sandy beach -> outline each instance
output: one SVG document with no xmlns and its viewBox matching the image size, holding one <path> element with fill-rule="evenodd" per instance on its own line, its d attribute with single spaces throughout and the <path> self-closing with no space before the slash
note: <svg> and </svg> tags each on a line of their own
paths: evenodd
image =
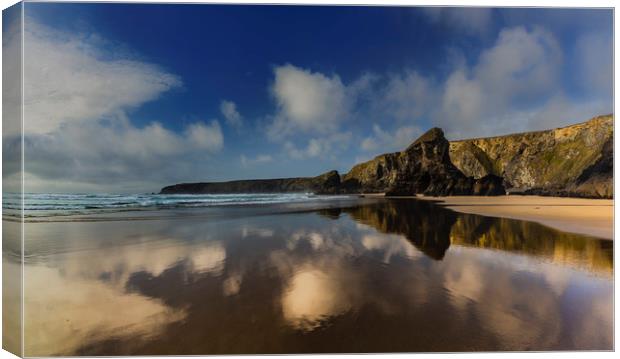
<svg viewBox="0 0 620 359">
<path fill-rule="evenodd" d="M 613 200 L 531 196 L 506 196 L 488 197 L 470 196 L 436 197 L 418 196 L 419 199 L 438 200 L 442 205 L 459 212 L 532 221 L 563 231 L 588 235 L 606 239 L 613 240 L 613 217 L 614 213 Z"/>
<path fill-rule="evenodd" d="M 537 196 L 466 196 L 436 197 L 419 195 L 414 197 L 424 200 L 440 201 L 441 205 L 458 212 L 531 221 L 539 223 L 562 231 L 593 236 L 604 239 L 613 240 L 613 220 L 614 214 L 613 199 L 592 199 Z M 383 197 L 384 193 L 363 194 L 367 197 Z M 415 198 L 409 197 L 390 197 L 392 198 Z"/>
</svg>

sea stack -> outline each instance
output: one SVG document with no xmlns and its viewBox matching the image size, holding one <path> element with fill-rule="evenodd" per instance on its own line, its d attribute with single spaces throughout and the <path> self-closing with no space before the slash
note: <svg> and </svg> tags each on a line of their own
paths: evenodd
<svg viewBox="0 0 620 359">
<path fill-rule="evenodd" d="M 456 167 L 452 163 L 449 156 L 449 149 L 450 145 L 443 132 L 440 128 L 432 128 L 415 141 L 402 152 L 381 155 L 370 161 L 355 166 L 343 179 L 343 184 L 349 191 L 372 192 L 384 192 L 389 196 L 407 196 L 421 194 L 432 196 L 467 195 L 498 195 L 505 194 L 501 178 L 494 176 L 476 180 L 472 177 L 467 177 Z"/>
</svg>

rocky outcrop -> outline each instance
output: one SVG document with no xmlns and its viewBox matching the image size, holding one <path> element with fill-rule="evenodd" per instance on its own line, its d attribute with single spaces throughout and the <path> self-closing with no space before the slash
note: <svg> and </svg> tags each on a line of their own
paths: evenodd
<svg viewBox="0 0 620 359">
<path fill-rule="evenodd" d="M 494 176 L 483 177 L 477 180 L 472 177 L 468 177 L 452 164 L 449 155 L 449 143 L 445 138 L 442 130 L 434 127 L 419 138 L 402 152 L 382 155 L 370 161 L 357 165 L 343 177 L 342 184 L 349 192 L 384 192 L 390 196 L 396 196 L 422 194 L 436 196 L 461 195 L 490 195 L 505 194 L 501 180 Z"/>
<path fill-rule="evenodd" d="M 373 160 L 357 165 L 348 173 L 341 178 L 337 171 L 331 171 L 317 177 L 251 180 L 178 184 L 162 188 L 161 194 L 206 194 L 229 193 L 265 193 L 310 192 L 318 194 L 346 194 L 370 192 L 384 192 L 390 196 L 407 196 L 419 194 L 434 196 L 463 195 L 494 195 L 505 194 L 501 179 L 492 175 L 477 179 L 466 176 L 451 163 L 449 156 L 449 143 L 445 138 L 442 130 L 434 127 L 419 138 L 403 151 L 379 156 Z"/>
<path fill-rule="evenodd" d="M 380 155 L 369 161 L 358 164 L 342 177 L 335 170 L 316 177 L 291 178 L 179 184 L 163 188 L 161 194 L 250 193 L 311 192 L 319 194 L 354 193 L 385 193 L 391 196 L 423 194 L 434 196 L 463 195 L 502 195 L 507 191 L 514 193 L 601 198 L 613 198 L 613 117 L 609 115 L 594 118 L 587 122 L 558 129 L 501 136 L 448 142 L 440 128 L 432 128 L 403 151 Z"/>
<path fill-rule="evenodd" d="M 414 195 L 420 193 L 434 196 L 467 195 L 472 193 L 473 179 L 467 177 L 452 164 L 449 157 L 449 142 L 445 139 L 442 129 L 434 128 L 424 134 L 405 150 L 400 153 L 398 159 L 400 165 L 395 177 L 395 181 L 387 188 L 386 195 Z"/>
<path fill-rule="evenodd" d="M 613 115 L 607 115 L 594 118 L 586 122 L 566 127 L 550 130 L 515 134 L 503 136 L 455 141 L 450 143 L 450 158 L 453 164 L 467 176 L 471 176 L 478 179 L 488 175 L 493 175 L 503 178 L 505 187 L 512 193 L 601 198 L 613 198 Z"/>
<path fill-rule="evenodd" d="M 315 177 L 284 178 L 274 179 L 238 180 L 237 181 L 219 182 L 184 183 L 165 187 L 161 190 L 160 194 L 212 194 L 235 193 L 278 193 L 311 192 L 318 194 L 331 194 L 340 192 L 340 174 L 336 171 L 331 171 Z"/>
</svg>

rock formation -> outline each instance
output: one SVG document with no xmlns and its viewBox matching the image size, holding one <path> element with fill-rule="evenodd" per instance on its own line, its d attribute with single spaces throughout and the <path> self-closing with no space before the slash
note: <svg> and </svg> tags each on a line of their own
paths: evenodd
<svg viewBox="0 0 620 359">
<path fill-rule="evenodd" d="M 503 136 L 456 141 L 450 142 L 450 157 L 453 164 L 467 176 L 478 178 L 491 174 L 503 178 L 505 186 L 510 193 L 518 193 L 563 196 L 605 198 L 613 198 L 613 115 L 607 115 L 594 118 L 586 122 L 566 127 L 550 130 L 515 134 Z"/>
<path fill-rule="evenodd" d="M 212 194 L 235 193 L 279 193 L 312 192 L 318 194 L 331 194 L 339 192 L 340 180 L 340 174 L 336 171 L 330 171 L 321 175 L 314 177 L 282 178 L 276 179 L 263 179 L 241 180 L 222 182 L 183 183 L 165 187 L 161 190 L 160 194 Z"/>
<path fill-rule="evenodd" d="M 374 160 L 355 166 L 342 180 L 337 171 L 331 171 L 316 177 L 232 181 L 226 182 L 194 183 L 179 184 L 163 188 L 161 194 L 202 194 L 233 193 L 265 193 L 310 192 L 321 194 L 376 192 L 384 192 L 388 195 L 414 195 L 419 193 L 435 196 L 462 195 L 492 195 L 505 194 L 501 181 L 492 175 L 487 176 L 477 180 L 472 177 L 467 177 L 450 162 L 449 153 L 449 144 L 440 128 L 433 128 L 423 135 L 402 152 L 380 156 Z"/>
<path fill-rule="evenodd" d="M 552 130 L 448 142 L 440 128 L 432 128 L 403 151 L 380 155 L 369 161 L 355 165 L 347 174 L 340 176 L 337 171 L 331 171 L 316 177 L 290 178 L 201 183 L 189 183 L 170 186 L 163 188 L 161 194 L 248 193 L 308 192 L 319 194 L 374 193 L 385 193 L 392 196 L 422 194 L 436 196 L 461 195 L 501 195 L 506 193 L 506 188 L 512 193 L 603 198 L 613 198 L 613 115 L 595 117 L 584 123 Z"/>
<path fill-rule="evenodd" d="M 452 164 L 449 155 L 449 143 L 445 138 L 442 130 L 434 127 L 419 138 L 405 150 L 401 152 L 382 155 L 370 161 L 357 165 L 343 177 L 342 186 L 349 192 L 384 192 L 391 196 L 422 194 L 436 196 L 461 195 L 496 195 L 505 193 L 500 179 L 492 175 L 481 178 L 477 180 L 472 177 L 468 177 Z"/>
</svg>

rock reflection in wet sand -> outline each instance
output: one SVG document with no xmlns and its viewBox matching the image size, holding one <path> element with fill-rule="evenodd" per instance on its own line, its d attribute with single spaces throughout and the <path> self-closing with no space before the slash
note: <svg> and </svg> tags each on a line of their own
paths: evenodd
<svg viewBox="0 0 620 359">
<path fill-rule="evenodd" d="M 25 287 L 26 355 L 90 355 L 438 351 L 597 349 L 612 349 L 613 242 L 564 233 L 534 223 L 459 214 L 428 203 L 411 200 L 377 200 L 351 207 L 282 214 L 209 219 L 197 217 L 153 220 L 27 224 Z"/>
</svg>

